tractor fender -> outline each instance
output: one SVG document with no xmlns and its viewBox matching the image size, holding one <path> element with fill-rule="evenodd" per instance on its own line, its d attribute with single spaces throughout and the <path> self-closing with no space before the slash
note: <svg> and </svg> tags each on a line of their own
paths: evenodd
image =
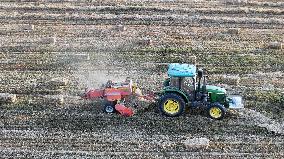
<svg viewBox="0 0 284 159">
<path fill-rule="evenodd" d="M 174 93 L 179 95 L 184 99 L 185 103 L 188 103 L 189 101 L 188 94 L 187 93 L 183 91 L 178 89 L 179 88 L 171 87 L 166 87 L 162 90 L 162 94 L 170 93 Z"/>
</svg>

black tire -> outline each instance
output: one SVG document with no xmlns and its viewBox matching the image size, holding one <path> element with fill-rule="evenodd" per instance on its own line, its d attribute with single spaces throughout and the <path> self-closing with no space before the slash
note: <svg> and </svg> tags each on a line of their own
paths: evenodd
<svg viewBox="0 0 284 159">
<path fill-rule="evenodd" d="M 216 120 L 220 120 L 223 119 L 226 113 L 226 109 L 222 104 L 218 103 L 214 103 L 210 105 L 207 109 L 207 115 L 211 118 Z"/>
<path fill-rule="evenodd" d="M 164 95 L 160 98 L 159 107 L 160 111 L 162 114 L 170 117 L 174 117 L 179 116 L 184 113 L 185 107 L 185 103 L 184 99 L 180 96 L 176 94 L 173 93 L 169 93 Z"/>
<path fill-rule="evenodd" d="M 105 102 L 104 108 L 104 112 L 107 113 L 115 113 L 116 112 L 115 107 L 116 102 L 115 104 L 115 102 L 111 102 L 107 101 L 108 102 Z"/>
</svg>

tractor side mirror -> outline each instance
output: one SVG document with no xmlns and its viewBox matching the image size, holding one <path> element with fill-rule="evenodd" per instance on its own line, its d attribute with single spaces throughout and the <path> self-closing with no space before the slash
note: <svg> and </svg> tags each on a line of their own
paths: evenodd
<svg viewBox="0 0 284 159">
<path fill-rule="evenodd" d="M 203 76 L 203 70 L 201 69 L 200 68 L 197 72 L 198 78 L 202 78 Z"/>
</svg>

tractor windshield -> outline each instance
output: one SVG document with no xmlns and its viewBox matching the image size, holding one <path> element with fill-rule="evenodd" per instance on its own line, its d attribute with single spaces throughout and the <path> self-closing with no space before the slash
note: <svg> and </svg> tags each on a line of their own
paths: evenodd
<svg viewBox="0 0 284 159">
<path fill-rule="evenodd" d="M 194 88 L 195 82 L 195 78 L 191 77 L 171 77 L 170 80 L 170 86 L 180 88 L 178 89 L 182 89 L 188 92 L 194 91 L 195 87 Z"/>
</svg>

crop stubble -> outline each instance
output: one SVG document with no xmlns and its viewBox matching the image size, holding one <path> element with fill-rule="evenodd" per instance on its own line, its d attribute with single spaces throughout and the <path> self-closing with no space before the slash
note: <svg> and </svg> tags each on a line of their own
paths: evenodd
<svg viewBox="0 0 284 159">
<path fill-rule="evenodd" d="M 253 1 L 172 1 L 165 2 L 159 1 L 152 2 L 148 1 L 61 1 L 51 1 L 46 3 L 29 1 L 1 1 L 0 6 L 0 37 L 1 41 L 0 52 L 0 63 L 1 71 L 0 92 L 18 95 L 15 104 L 7 103 L 1 105 L 1 135 L 0 156 L 5 157 L 17 156 L 22 157 L 60 157 L 64 156 L 83 157 L 110 157 L 159 158 L 167 157 L 178 158 L 187 156 L 194 157 L 249 157 L 272 157 L 279 158 L 283 157 L 283 118 L 283 78 L 283 48 L 270 46 L 275 43 L 283 45 L 283 2 Z M 122 79 L 127 76 L 133 77 L 146 90 L 159 90 L 165 74 L 165 62 L 189 62 L 196 61 L 197 65 L 206 68 L 210 77 L 209 82 L 214 84 L 223 83 L 228 90 L 241 94 L 247 99 L 247 107 L 256 111 L 246 110 L 250 113 L 234 113 L 222 121 L 213 121 L 201 115 L 188 114 L 174 119 L 163 117 L 150 107 L 148 112 L 141 112 L 132 118 L 123 118 L 117 115 L 102 114 L 99 105 L 79 100 L 76 96 L 83 91 L 84 87 L 94 87 L 109 79 L 115 78 Z M 193 147 L 185 142 L 193 138 L 205 138 L 209 140 L 209 146 Z M 278 126 L 280 131 L 268 126 L 267 123 Z M 61 82 L 49 82 L 59 78 Z M 192 61 L 192 55 L 197 57 Z M 64 80 L 68 81 L 65 85 Z"/>
</svg>

